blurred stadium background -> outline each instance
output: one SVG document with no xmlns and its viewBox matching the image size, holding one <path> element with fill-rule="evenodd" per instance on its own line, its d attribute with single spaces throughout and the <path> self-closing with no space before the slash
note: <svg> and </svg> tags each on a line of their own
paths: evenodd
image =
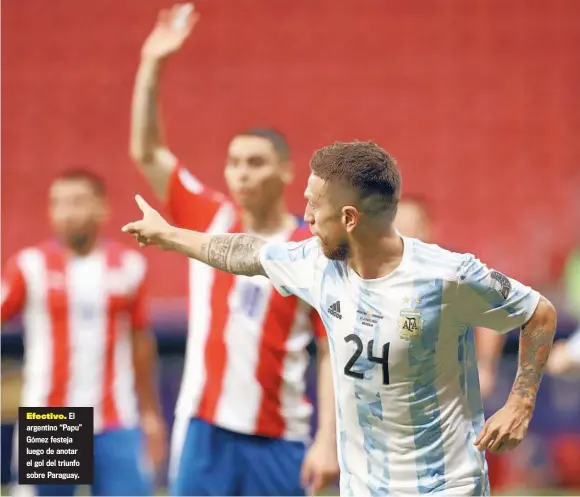
<svg viewBox="0 0 580 497">
<path fill-rule="evenodd" d="M 297 164 L 297 178 L 287 197 L 291 209 L 300 214 L 309 157 L 313 150 L 336 140 L 373 139 L 395 154 L 403 172 L 405 194 L 420 194 L 428 201 L 435 225 L 435 242 L 455 250 L 476 253 L 483 261 L 545 292 L 560 308 L 558 338 L 573 332 L 580 314 L 579 279 L 580 221 L 580 2 L 573 0 L 417 0 L 410 2 L 383 0 L 197 0 L 202 20 L 195 34 L 167 71 L 162 98 L 171 146 L 205 183 L 224 191 L 222 172 L 223 154 L 232 133 L 256 124 L 271 124 L 287 133 Z M 51 179 L 61 168 L 83 164 L 100 172 L 108 183 L 114 211 L 107 235 L 123 240 L 118 227 L 138 214 L 132 198 L 137 191 L 153 197 L 127 156 L 130 97 L 141 45 L 160 8 L 171 4 L 165 0 L 134 1 L 4 0 L 2 8 L 2 263 L 16 250 L 50 236 L 46 220 L 46 189 Z M 544 378 L 529 436 L 518 450 L 490 460 L 494 493 L 571 493 L 580 488 L 580 380 Z M 162 358 L 161 380 L 164 409 L 169 423 L 180 380 L 185 331 L 186 265 L 182 258 L 157 251 L 146 252 L 152 268 L 152 316 Z M 2 332 L 2 483 L 8 479 L 12 422 L 17 412 L 21 345 L 19 322 L 10 323 Z M 498 408 L 507 396 L 516 368 L 517 334 L 511 332 L 503 354 L 496 391 L 485 403 L 490 412 Z"/>
</svg>

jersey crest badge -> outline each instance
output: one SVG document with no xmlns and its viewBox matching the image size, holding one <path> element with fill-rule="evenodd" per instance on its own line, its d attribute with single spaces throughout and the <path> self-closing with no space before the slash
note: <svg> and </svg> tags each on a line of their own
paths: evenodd
<svg viewBox="0 0 580 497">
<path fill-rule="evenodd" d="M 407 341 L 417 340 L 422 335 L 424 324 L 424 319 L 422 314 L 419 310 L 411 308 L 405 308 L 400 311 L 399 324 L 399 329 L 400 337 Z"/>
</svg>

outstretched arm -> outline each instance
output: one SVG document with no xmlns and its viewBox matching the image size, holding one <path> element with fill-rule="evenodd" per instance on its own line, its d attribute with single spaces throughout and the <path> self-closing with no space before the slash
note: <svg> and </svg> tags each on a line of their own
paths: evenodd
<svg viewBox="0 0 580 497">
<path fill-rule="evenodd" d="M 257 236 L 239 233 L 214 235 L 172 227 L 164 236 L 163 248 L 178 252 L 223 271 L 234 274 L 250 276 L 266 274 L 260 261 L 259 252 L 265 241 Z"/>
<path fill-rule="evenodd" d="M 266 275 L 260 259 L 260 249 L 266 243 L 261 237 L 245 234 L 209 234 L 173 227 L 140 196 L 136 196 L 137 203 L 143 214 L 143 219 L 123 226 L 123 231 L 130 234 L 138 240 L 141 246 L 156 245 L 163 249 L 177 252 L 226 272 L 244 276 Z"/>
</svg>

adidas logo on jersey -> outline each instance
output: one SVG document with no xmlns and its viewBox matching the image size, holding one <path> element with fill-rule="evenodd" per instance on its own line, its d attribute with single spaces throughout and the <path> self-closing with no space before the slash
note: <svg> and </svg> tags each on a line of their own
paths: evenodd
<svg viewBox="0 0 580 497">
<path fill-rule="evenodd" d="M 342 319 L 342 315 L 339 313 L 341 312 L 340 305 L 340 301 L 338 301 L 328 307 L 328 313 L 336 318 L 341 319 Z"/>
</svg>

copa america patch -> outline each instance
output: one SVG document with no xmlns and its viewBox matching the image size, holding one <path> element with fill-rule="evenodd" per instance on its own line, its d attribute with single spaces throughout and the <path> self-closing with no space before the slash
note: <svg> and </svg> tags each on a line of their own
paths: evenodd
<svg viewBox="0 0 580 497">
<path fill-rule="evenodd" d="M 511 288 L 511 284 L 508 278 L 500 272 L 494 270 L 490 272 L 491 281 L 491 287 L 499 293 L 504 299 L 504 300 L 508 298 Z"/>
</svg>

